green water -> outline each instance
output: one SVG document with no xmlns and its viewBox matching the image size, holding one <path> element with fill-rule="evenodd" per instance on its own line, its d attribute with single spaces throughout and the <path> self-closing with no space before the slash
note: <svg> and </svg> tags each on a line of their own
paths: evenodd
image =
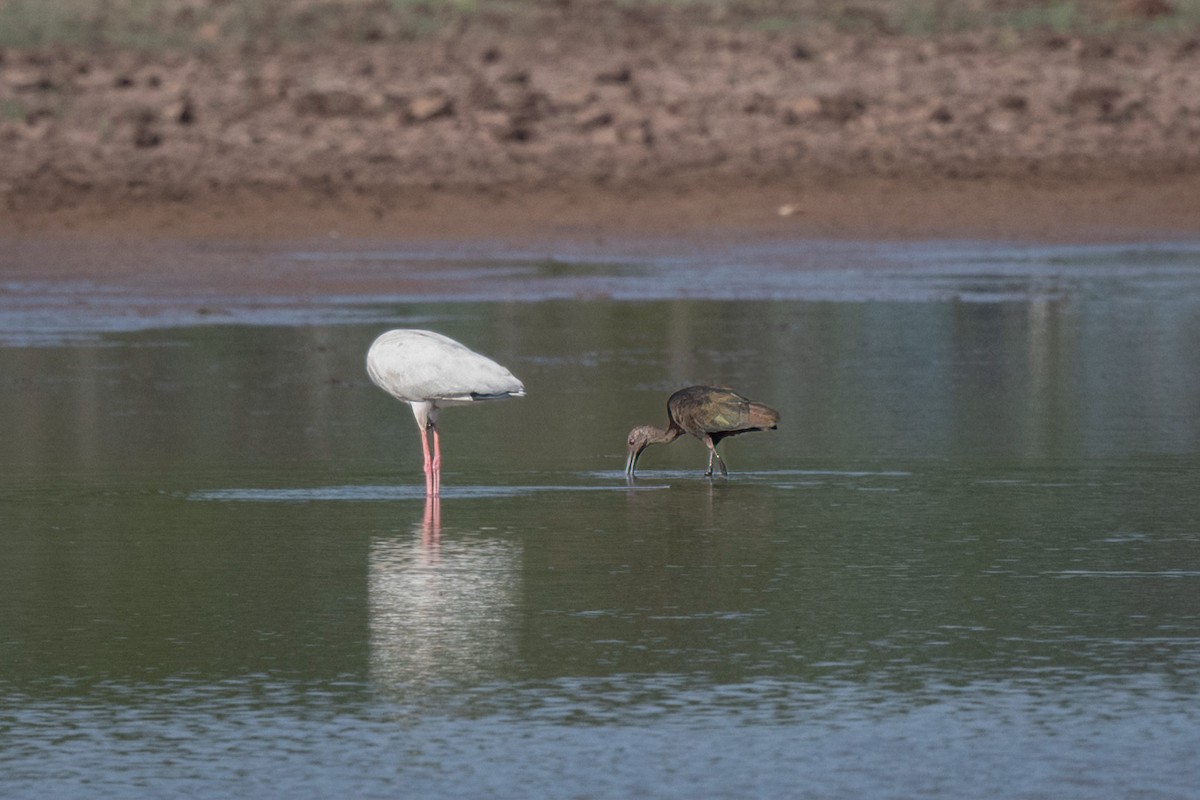
<svg viewBox="0 0 1200 800">
<path fill-rule="evenodd" d="M 1135 251 L 995 249 L 956 244 L 908 246 L 867 269 L 846 270 L 845 253 L 797 244 L 663 260 L 454 256 L 453 262 L 373 250 L 378 269 L 448 271 L 495 298 L 338 297 L 260 315 L 229 300 L 230 318 L 193 318 L 170 298 L 130 316 L 119 290 L 101 302 L 74 287 L 6 285 L 0 306 L 0 796 L 15 797 L 329 796 L 654 797 L 1194 797 L 1200 670 L 1200 249 L 1174 246 Z M 443 413 L 443 500 L 425 502 L 418 435 L 410 411 L 369 384 L 362 359 L 375 334 L 398 325 L 434 328 L 496 358 L 525 382 L 528 398 Z M 724 442 L 730 479 L 705 480 L 706 450 L 690 438 L 646 451 L 634 484 L 624 481 L 624 436 L 634 424 L 665 422 L 665 399 L 675 387 L 702 382 L 726 383 L 782 412 L 781 428 Z M 338 256 L 297 250 L 280 256 L 306 265 Z"/>
</svg>

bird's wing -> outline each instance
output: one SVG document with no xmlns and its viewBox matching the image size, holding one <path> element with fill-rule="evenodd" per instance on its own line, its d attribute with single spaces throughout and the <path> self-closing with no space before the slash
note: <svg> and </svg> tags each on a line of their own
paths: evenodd
<svg viewBox="0 0 1200 800">
<path fill-rule="evenodd" d="M 677 391 L 668 399 L 668 411 L 673 424 L 690 434 L 703 438 L 707 434 L 717 434 L 730 435 L 752 430 L 775 429 L 781 417 L 778 412 L 762 403 L 754 402 L 732 390 L 721 387 L 693 386 Z"/>
<path fill-rule="evenodd" d="M 505 367 L 449 338 L 430 331 L 403 330 L 390 332 L 377 339 L 368 353 L 368 371 L 373 381 L 397 398 L 411 402 L 450 400 L 464 402 L 495 397 L 520 396 L 524 394 L 523 384 Z"/>
<path fill-rule="evenodd" d="M 669 415 L 683 430 L 694 435 L 744 429 L 750 422 L 750 400 L 730 390 L 704 386 L 695 386 L 681 390 L 672 395 L 668 402 Z"/>
</svg>

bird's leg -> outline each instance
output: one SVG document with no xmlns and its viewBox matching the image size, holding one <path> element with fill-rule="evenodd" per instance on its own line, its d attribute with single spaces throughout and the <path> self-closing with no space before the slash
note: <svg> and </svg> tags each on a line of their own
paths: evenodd
<svg viewBox="0 0 1200 800">
<path fill-rule="evenodd" d="M 719 467 L 723 477 L 728 477 L 728 472 L 723 460 L 717 452 L 715 444 L 710 437 L 705 437 L 704 442 L 709 450 L 709 456 L 708 469 L 704 476 L 712 478 L 713 474 L 713 467 L 714 459 Z"/>
<path fill-rule="evenodd" d="M 423 450 L 423 466 L 426 482 L 426 491 L 427 497 L 435 495 L 432 468 L 432 462 L 426 428 L 422 426 L 421 430 Z"/>
<path fill-rule="evenodd" d="M 432 466 L 433 496 L 440 496 L 440 470 L 441 466 L 440 443 L 440 439 L 438 430 L 435 424 L 431 424 L 434 444 L 434 452 Z"/>
</svg>

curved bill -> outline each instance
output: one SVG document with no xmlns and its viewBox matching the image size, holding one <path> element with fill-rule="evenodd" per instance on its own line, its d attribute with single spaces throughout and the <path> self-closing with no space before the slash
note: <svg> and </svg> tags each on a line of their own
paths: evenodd
<svg viewBox="0 0 1200 800">
<path fill-rule="evenodd" d="M 629 449 L 625 469 L 625 474 L 631 477 L 635 475 L 636 465 L 641 453 L 644 448 L 636 448 L 632 447 Z"/>
</svg>

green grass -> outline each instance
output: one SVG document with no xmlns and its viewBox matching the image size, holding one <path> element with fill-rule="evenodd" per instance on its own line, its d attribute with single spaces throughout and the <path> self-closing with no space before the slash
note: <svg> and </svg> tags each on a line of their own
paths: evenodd
<svg viewBox="0 0 1200 800">
<path fill-rule="evenodd" d="M 465 16 L 486 23 L 496 17 L 518 22 L 552 8 L 540 0 L 213 0 L 182 3 L 177 0 L 0 0 L 0 47 L 42 48 L 57 46 L 143 50 L 191 50 L 320 40 L 355 41 L 405 40 L 430 36 Z M 1171 0 L 1176 12 L 1150 21 L 1122 13 L 1117 0 L 909 0 L 617 0 L 621 8 L 646 7 L 688 16 L 697 23 L 721 27 L 786 32 L 820 27 L 861 34 L 888 33 L 929 36 L 962 31 L 998 29 L 1021 33 L 1040 30 L 1079 35 L 1134 32 L 1177 35 L 1200 34 L 1200 0 Z M 577 0 L 564 14 L 576 14 L 588 0 Z"/>
<path fill-rule="evenodd" d="M 1009 24 L 1018 29 L 1044 29 L 1060 33 L 1064 33 L 1094 27 L 1095 23 L 1077 3 L 1070 0 L 1057 0 L 1059 1 L 1013 12 L 1010 16 Z"/>
<path fill-rule="evenodd" d="M 892 23 L 891 29 L 913 35 L 929 35 L 976 30 L 995 30 L 1023 33 L 1042 31 L 1074 35 L 1090 35 L 1120 33 L 1200 34 L 1200 0 L 1171 0 L 1175 13 L 1152 19 L 1140 18 L 1125 12 L 1116 0 L 1030 0 L 1000 4 L 983 0 L 907 0 L 899 3 L 876 3 L 865 6 L 884 12 Z"/>
<path fill-rule="evenodd" d="M 26 117 L 27 112 L 24 105 L 19 100 L 8 98 L 0 100 L 0 119 L 10 121 L 23 121 Z"/>
<path fill-rule="evenodd" d="M 86 13 L 95 10 L 96 4 L 92 2 L 38 2 L 34 0 L 9 0 L 0 7 L 0 46 L 14 46 L 39 47 L 56 44 L 80 44 L 87 42 L 91 29 Z"/>
<path fill-rule="evenodd" d="M 183 5 L 174 0 L 0 0 L 0 47 L 41 48 L 55 46 L 112 47 L 135 50 L 198 49 L 219 46 L 239 47 L 254 42 L 304 41 L 326 36 L 346 40 L 411 37 L 438 30 L 457 16 L 474 14 L 481 3 L 471 0 L 233 0 Z"/>
</svg>

